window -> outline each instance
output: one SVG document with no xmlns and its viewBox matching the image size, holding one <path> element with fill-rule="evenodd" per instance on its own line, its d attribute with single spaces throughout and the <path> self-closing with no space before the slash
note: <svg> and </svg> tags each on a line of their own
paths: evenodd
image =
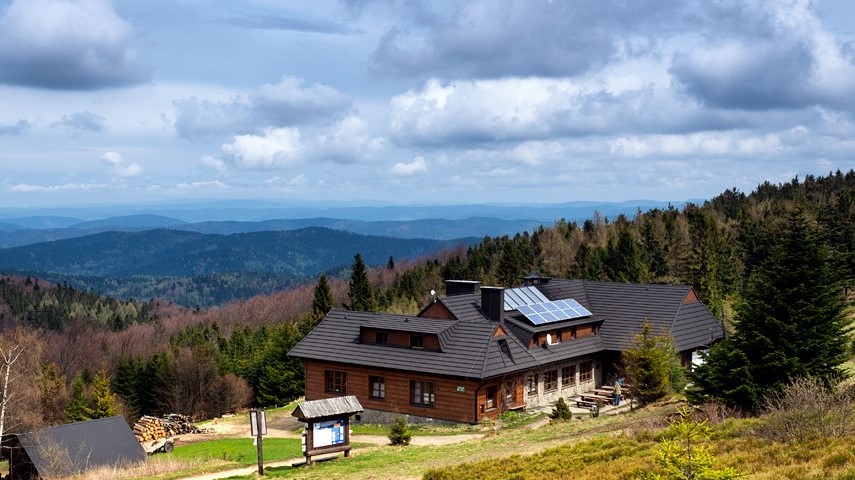
<svg viewBox="0 0 855 480">
<path fill-rule="evenodd" d="M 492 409 L 496 408 L 497 386 L 493 385 L 494 386 L 488 386 L 486 390 L 486 409 Z"/>
<path fill-rule="evenodd" d="M 376 332 L 375 333 L 375 343 L 378 344 L 388 344 L 389 342 L 389 337 L 388 332 L 382 331 L 378 331 Z"/>
<path fill-rule="evenodd" d="M 576 384 L 576 365 L 570 365 L 562 368 L 561 373 L 561 377 L 562 387 L 567 387 L 572 386 Z"/>
<path fill-rule="evenodd" d="M 326 391 L 327 393 L 346 394 L 346 390 L 347 376 L 346 372 L 342 371 L 325 370 L 325 379 Z"/>
<path fill-rule="evenodd" d="M 435 386 L 433 382 L 415 381 L 410 381 L 411 401 L 414 404 L 426 406 L 435 406 Z"/>
<path fill-rule="evenodd" d="M 558 382 L 558 370 L 549 370 L 544 373 L 544 391 L 552 391 L 557 390 Z"/>
<path fill-rule="evenodd" d="M 581 362 L 579 368 L 579 382 L 587 382 L 592 380 L 593 376 L 593 370 L 591 361 Z"/>
<path fill-rule="evenodd" d="M 421 335 L 410 335 L 410 347 L 413 348 L 420 349 L 424 348 L 424 337 Z"/>
<path fill-rule="evenodd" d="M 526 379 L 527 389 L 527 394 L 531 396 L 538 394 L 538 378 L 537 374 L 533 373 L 528 375 Z"/>
<path fill-rule="evenodd" d="M 369 376 L 370 393 L 370 397 L 374 399 L 385 399 L 385 378 L 378 376 Z"/>
</svg>

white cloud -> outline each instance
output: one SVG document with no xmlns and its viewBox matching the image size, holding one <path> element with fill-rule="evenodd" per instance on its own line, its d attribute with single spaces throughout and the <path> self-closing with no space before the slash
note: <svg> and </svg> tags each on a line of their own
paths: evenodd
<svg viewBox="0 0 855 480">
<path fill-rule="evenodd" d="M 424 158 L 420 156 L 414 158 L 411 163 L 407 163 L 399 162 L 393 165 L 391 172 L 393 175 L 400 176 L 412 176 L 418 173 L 423 173 L 427 171 L 427 165 Z"/>
<path fill-rule="evenodd" d="M 355 116 L 350 116 L 337 123 L 322 129 L 311 129 L 304 133 L 304 129 L 296 127 L 269 129 L 258 135 L 236 135 L 233 142 L 221 146 L 224 156 L 236 166 L 240 168 L 266 170 L 288 168 L 309 160 L 322 160 L 345 164 L 359 162 L 371 157 L 383 148 L 385 143 L 383 139 L 372 135 L 365 121 Z"/>
<path fill-rule="evenodd" d="M 373 136 L 366 121 L 356 116 L 350 116 L 333 125 L 331 129 L 320 134 L 315 138 L 312 147 L 312 156 L 326 159 L 341 163 L 352 163 L 371 157 L 384 148 L 386 142 L 383 138 Z"/>
<path fill-rule="evenodd" d="M 6 9 L 0 21 L 0 82 L 10 84 L 62 90 L 85 90 L 133 84 L 145 80 L 147 73 L 139 61 L 136 50 L 132 47 L 133 33 L 131 26 L 116 14 L 108 0 L 15 0 Z"/>
<path fill-rule="evenodd" d="M 298 164 L 302 159 L 303 146 L 301 134 L 296 128 L 279 128 L 268 130 L 262 135 L 245 135 L 235 136 L 233 143 L 222 145 L 223 153 L 234 162 L 236 166 L 252 169 L 273 169 L 289 167 Z"/>
<path fill-rule="evenodd" d="M 106 152 L 101 158 L 108 166 L 111 173 L 115 176 L 124 178 L 137 176 L 143 172 L 143 168 L 139 164 L 135 163 L 127 164 L 122 156 L 115 152 Z"/>
<path fill-rule="evenodd" d="M 215 157 L 211 156 L 203 156 L 199 161 L 200 164 L 208 168 L 219 172 L 223 172 L 227 170 L 226 164 L 221 160 Z"/>
<path fill-rule="evenodd" d="M 334 88 L 318 83 L 307 85 L 303 79 L 286 75 L 279 83 L 262 85 L 255 91 L 245 94 L 237 94 L 225 101 L 201 99 L 196 97 L 176 100 L 173 105 L 176 112 L 174 127 L 179 135 L 186 138 L 237 134 L 261 133 L 265 129 L 309 124 L 337 119 L 350 108 L 351 103 L 348 97 Z"/>
<path fill-rule="evenodd" d="M 110 185 L 102 184 L 93 184 L 65 183 L 67 184 L 55 185 L 43 185 L 21 184 L 13 185 L 11 188 L 12 191 L 26 193 L 46 193 L 84 191 L 89 191 L 106 189 Z"/>
<path fill-rule="evenodd" d="M 221 181 L 217 180 L 212 181 L 206 181 L 184 182 L 177 184 L 176 187 L 177 188 L 185 190 L 201 190 L 213 188 L 218 189 L 223 189 L 227 188 L 227 185 Z"/>
</svg>

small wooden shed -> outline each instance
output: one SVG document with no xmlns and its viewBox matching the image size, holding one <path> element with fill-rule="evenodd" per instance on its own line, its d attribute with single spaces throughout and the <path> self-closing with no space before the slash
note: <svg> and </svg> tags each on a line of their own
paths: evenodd
<svg viewBox="0 0 855 480">
<path fill-rule="evenodd" d="M 345 457 L 349 456 L 350 447 L 350 417 L 355 414 L 363 412 L 363 408 L 355 396 L 344 396 L 331 398 L 301 402 L 291 415 L 305 423 L 303 437 L 303 449 L 307 464 L 312 464 L 312 456 L 329 453 L 344 452 Z"/>
<path fill-rule="evenodd" d="M 147 456 L 125 420 L 120 416 L 106 418 L 46 428 L 32 432 L 11 435 L 3 440 L 2 458 L 8 460 L 10 465 L 10 477 L 17 480 L 64 477 L 84 472 L 92 468 L 103 467 L 119 467 L 145 461 Z"/>
</svg>

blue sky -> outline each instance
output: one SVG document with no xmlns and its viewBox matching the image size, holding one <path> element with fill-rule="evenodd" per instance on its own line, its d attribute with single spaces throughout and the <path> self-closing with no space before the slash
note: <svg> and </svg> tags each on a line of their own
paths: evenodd
<svg viewBox="0 0 855 480">
<path fill-rule="evenodd" d="M 114 2 L 106 0 L 0 0 L 0 201 L 5 207 L 142 202 L 181 199 L 353 200 L 400 203 L 553 203 L 577 200 L 682 199 L 706 198 L 733 186 L 748 192 L 765 179 L 776 182 L 855 166 L 855 4 L 846 0 L 731 1 L 727 0 L 576 1 L 514 0 L 447 2 L 376 0 L 297 2 L 274 0 L 216 2 L 193 0 Z"/>
</svg>

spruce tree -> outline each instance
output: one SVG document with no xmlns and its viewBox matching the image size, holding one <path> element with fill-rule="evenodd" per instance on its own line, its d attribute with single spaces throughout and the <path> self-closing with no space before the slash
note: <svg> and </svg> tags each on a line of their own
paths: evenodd
<svg viewBox="0 0 855 480">
<path fill-rule="evenodd" d="M 830 264 L 828 251 L 821 241 L 819 232 L 797 208 L 790 213 L 768 258 L 752 274 L 742 300 L 736 311 L 737 327 L 736 344 L 749 360 L 754 380 L 761 391 L 777 389 L 797 377 L 814 376 L 829 385 L 839 380 L 846 347 L 845 325 L 843 315 L 843 290 L 839 285 Z"/>
<path fill-rule="evenodd" d="M 767 258 L 753 270 L 742 299 L 736 308 L 736 334 L 732 340 L 712 349 L 707 364 L 697 369 L 694 396 L 699 399 L 716 398 L 732 405 L 756 410 L 765 396 L 779 389 L 795 378 L 813 376 L 829 386 L 842 377 L 841 366 L 845 356 L 846 344 L 843 291 L 832 269 L 828 250 L 822 243 L 819 230 L 810 223 L 799 209 L 791 211 L 773 241 Z"/>
<path fill-rule="evenodd" d="M 81 376 L 76 376 L 72 383 L 72 390 L 70 398 L 65 410 L 66 419 L 70 422 L 75 422 L 84 421 L 92 419 L 92 411 L 88 404 L 90 404 L 86 395 L 84 382 Z"/>
<path fill-rule="evenodd" d="M 636 398 L 642 403 L 648 403 L 659 399 L 672 392 L 671 379 L 671 367 L 676 357 L 670 340 L 667 336 L 654 335 L 652 325 L 646 321 L 642 325 L 642 332 L 637 335 L 631 348 L 622 353 L 622 358 L 627 375 L 632 384 Z"/>
<path fill-rule="evenodd" d="M 319 319 L 324 317 L 333 307 L 333 297 L 330 285 L 325 274 L 322 274 L 314 290 L 314 295 L 312 305 L 312 314 Z"/>
<path fill-rule="evenodd" d="M 110 380 L 105 369 L 101 369 L 94 379 L 91 390 L 92 396 L 91 418 L 94 419 L 116 416 L 120 413 L 119 407 L 115 396 L 112 392 L 110 386 Z"/>
<path fill-rule="evenodd" d="M 373 290 L 367 275 L 367 268 L 360 254 L 357 253 L 354 258 L 349 286 L 348 296 L 351 302 L 345 306 L 348 310 L 359 311 L 376 311 L 376 301 Z"/>
</svg>

